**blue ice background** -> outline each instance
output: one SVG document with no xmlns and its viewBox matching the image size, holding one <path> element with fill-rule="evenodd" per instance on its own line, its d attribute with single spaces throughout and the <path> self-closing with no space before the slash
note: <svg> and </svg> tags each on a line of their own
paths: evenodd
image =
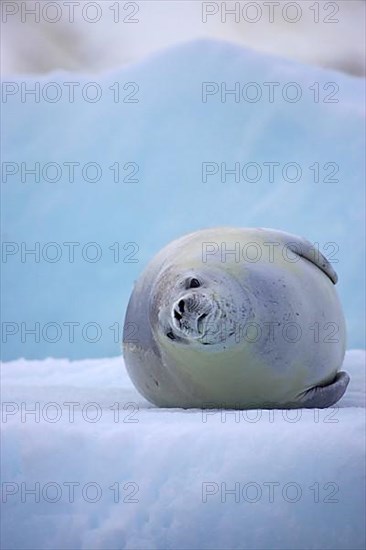
<svg viewBox="0 0 366 550">
<path fill-rule="evenodd" d="M 35 82 L 97 81 L 103 88 L 103 98 L 97 103 L 86 103 L 77 92 L 75 103 L 68 103 L 66 93 L 58 103 L 28 101 L 22 104 L 19 94 L 2 103 L 3 123 L 7 131 L 3 138 L 3 161 L 34 163 L 99 162 L 103 169 L 104 179 L 94 184 L 80 180 L 70 183 L 65 170 L 63 179 L 56 183 L 34 182 L 30 176 L 24 184 L 15 176 L 2 184 L 2 241 L 32 244 L 36 242 L 97 242 L 102 247 L 103 257 L 98 263 L 85 262 L 77 251 L 74 263 L 68 263 L 66 250 L 58 263 L 28 261 L 22 264 L 19 253 L 2 262 L 2 322 L 26 323 L 29 329 L 35 324 L 78 322 L 81 327 L 90 322 L 101 325 L 102 336 L 98 342 L 90 343 L 81 337 L 80 327 L 75 330 L 75 342 L 69 342 L 66 327 L 59 342 L 54 343 L 28 336 L 22 343 L 20 332 L 3 343 L 3 359 L 61 357 L 73 359 L 117 355 L 121 350 L 110 327 L 117 322 L 121 329 L 125 309 L 134 282 L 148 261 L 163 245 L 185 233 L 204 227 L 225 225 L 271 227 L 302 235 L 322 246 L 328 242 L 338 243 L 339 250 L 335 255 L 339 282 L 337 286 L 344 307 L 348 329 L 348 348 L 364 347 L 364 219 L 364 121 L 363 114 L 364 80 L 340 73 L 302 65 L 247 50 L 225 42 L 199 41 L 174 48 L 101 77 L 59 73 L 40 78 L 18 78 L 31 86 Z M 234 163 L 297 162 L 303 167 L 303 177 L 298 183 L 289 183 L 277 177 L 273 184 L 263 179 L 256 183 L 235 182 L 232 176 L 223 184 L 217 175 L 206 183 L 201 182 L 201 164 L 205 161 Z M 229 96 L 226 103 L 220 102 L 218 95 L 202 104 L 201 87 L 203 81 L 226 82 L 229 89 L 236 82 L 279 82 L 280 86 L 295 81 L 303 88 L 303 98 L 297 103 L 284 102 L 277 90 L 275 102 L 237 103 Z M 108 87 L 118 81 L 139 83 L 138 103 L 115 103 Z M 117 161 L 139 163 L 138 183 L 115 183 L 109 167 Z M 318 161 L 321 165 L 331 161 L 339 163 L 338 183 L 314 182 L 308 166 Z M 338 103 L 315 103 L 309 87 L 318 82 L 323 97 L 333 89 L 322 91 L 327 82 L 335 82 L 339 85 Z M 122 261 L 132 249 L 122 250 L 127 242 L 138 243 L 137 264 Z M 121 261 L 115 264 L 110 247 L 117 240 L 121 245 Z"/>
</svg>

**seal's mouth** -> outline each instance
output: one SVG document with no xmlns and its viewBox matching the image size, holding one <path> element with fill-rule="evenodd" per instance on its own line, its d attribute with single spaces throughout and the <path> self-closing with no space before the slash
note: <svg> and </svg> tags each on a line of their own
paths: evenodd
<svg viewBox="0 0 366 550">
<path fill-rule="evenodd" d="M 199 333 L 203 335 L 205 331 L 205 325 L 204 320 L 208 315 L 208 313 L 202 313 L 204 314 L 200 315 L 197 321 L 197 329 Z"/>
</svg>

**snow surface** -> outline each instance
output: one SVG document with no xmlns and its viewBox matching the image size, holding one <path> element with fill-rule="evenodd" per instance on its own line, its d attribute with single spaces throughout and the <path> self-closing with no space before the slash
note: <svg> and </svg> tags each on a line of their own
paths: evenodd
<svg viewBox="0 0 366 550">
<path fill-rule="evenodd" d="M 70 362 L 62 359 L 35 361 L 19 360 L 2 364 L 3 433 L 2 438 L 2 548 L 7 549 L 202 549 L 361 549 L 365 546 L 364 516 L 365 351 L 348 351 L 343 368 L 352 376 L 349 388 L 337 406 L 327 410 L 269 411 L 210 411 L 155 408 L 138 395 L 128 377 L 121 357 Z M 39 502 L 27 492 L 39 482 Z M 22 417 L 21 410 L 39 409 L 39 422 L 32 413 Z M 74 421 L 70 420 L 70 402 L 76 403 Z M 72 503 L 68 487 L 76 481 Z M 98 502 L 88 502 L 96 497 L 96 488 L 100 490 Z M 112 487 L 119 482 L 119 497 Z M 237 494 L 224 493 L 236 488 Z M 58 502 L 48 502 L 58 496 Z"/>
<path fill-rule="evenodd" d="M 27 163 L 27 167 L 54 162 L 99 163 L 104 175 L 98 183 L 84 181 L 79 167 L 74 183 L 68 182 L 68 170 L 64 167 L 60 181 L 35 183 L 31 175 L 21 183 L 19 173 L 3 183 L 2 231 L 4 241 L 29 248 L 54 242 L 61 247 L 62 258 L 54 263 L 29 256 L 23 262 L 20 252 L 7 257 L 3 265 L 3 321 L 13 323 L 17 330 L 3 345 L 3 359 L 59 357 L 74 359 L 118 355 L 124 313 L 133 284 L 148 261 L 162 246 L 185 233 L 206 227 L 230 225 L 271 227 L 305 236 L 333 261 L 339 276 L 338 288 L 345 312 L 348 330 L 348 348 L 364 348 L 364 275 L 364 80 L 254 52 L 229 43 L 209 41 L 193 42 L 161 52 L 143 61 L 97 77 L 62 72 L 40 77 L 9 79 L 20 86 L 25 82 L 30 89 L 39 82 L 42 88 L 51 81 L 59 84 L 63 92 L 60 102 L 34 101 L 30 95 L 22 103 L 20 93 L 9 97 L 2 105 L 4 129 L 3 162 Z M 229 168 L 235 164 L 278 162 L 282 167 L 289 162 L 297 162 L 303 171 L 301 180 L 293 184 L 277 175 L 272 183 L 265 175 L 256 183 L 245 181 L 235 182 L 232 176 L 223 184 L 218 176 L 202 183 L 202 162 L 226 163 Z M 229 90 L 237 83 L 255 82 L 262 88 L 263 98 L 256 103 L 245 101 L 235 102 L 231 95 L 223 104 L 217 96 L 202 102 L 202 82 L 225 83 Z M 114 182 L 110 165 L 134 162 L 139 166 L 138 183 Z M 109 87 L 119 83 L 122 97 L 133 89 L 123 90 L 124 83 L 134 82 L 139 86 L 138 103 L 115 103 Z M 322 166 L 334 162 L 339 165 L 338 182 L 323 181 L 329 170 L 322 171 L 317 184 L 309 167 L 317 162 Z M 80 91 L 90 81 L 98 83 L 102 91 L 101 100 L 95 103 L 84 101 Z M 95 241 L 103 252 L 100 261 L 91 264 L 81 256 L 82 246 Z M 283 101 L 282 88 L 289 82 L 296 82 L 303 93 L 297 103 Z M 61 329 L 61 335 L 51 331 L 38 339 L 25 331 L 39 323 L 40 330 L 55 322 Z M 89 323 L 96 323 L 100 328 L 99 339 L 92 344 L 93 330 L 85 339 L 81 330 Z M 267 100 L 265 82 L 278 82 L 276 100 L 272 103 Z M 69 103 L 65 81 L 81 84 L 75 90 L 75 103 Z M 79 243 L 73 264 L 68 260 L 67 242 Z M 115 262 L 112 248 L 117 241 L 120 249 L 119 261 Z M 73 342 L 69 335 L 70 323 L 77 323 Z M 336 88 L 335 103 L 323 102 Z M 320 102 L 314 102 L 314 86 L 320 89 Z M 136 264 L 127 260 L 135 249 Z"/>
</svg>

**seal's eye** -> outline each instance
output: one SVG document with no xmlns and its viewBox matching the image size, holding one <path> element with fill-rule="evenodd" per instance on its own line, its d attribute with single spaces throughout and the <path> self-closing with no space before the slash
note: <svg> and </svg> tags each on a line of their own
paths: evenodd
<svg viewBox="0 0 366 550">
<path fill-rule="evenodd" d="M 172 331 L 169 332 L 165 335 L 172 340 L 175 340 L 175 337 Z"/>
<path fill-rule="evenodd" d="M 197 278 L 192 278 L 189 283 L 189 288 L 196 288 L 200 287 L 200 283 Z"/>
</svg>

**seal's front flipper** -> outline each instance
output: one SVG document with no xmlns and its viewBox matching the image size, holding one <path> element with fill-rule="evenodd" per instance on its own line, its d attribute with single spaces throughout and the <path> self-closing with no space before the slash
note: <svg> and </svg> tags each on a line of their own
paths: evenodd
<svg viewBox="0 0 366 550">
<path fill-rule="evenodd" d="M 316 386 L 310 389 L 300 396 L 298 400 L 298 404 L 299 408 L 326 408 L 336 403 L 344 394 L 350 380 L 349 376 L 346 372 L 342 371 L 338 372 L 333 382 L 325 386 Z"/>
</svg>

